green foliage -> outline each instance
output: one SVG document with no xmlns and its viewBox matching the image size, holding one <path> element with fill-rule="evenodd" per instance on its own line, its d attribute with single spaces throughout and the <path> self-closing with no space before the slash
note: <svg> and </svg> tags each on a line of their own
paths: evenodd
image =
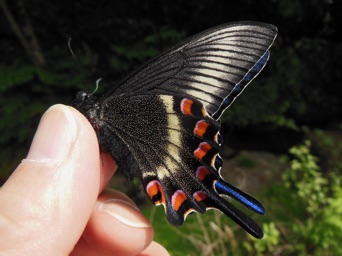
<svg viewBox="0 0 342 256">
<path fill-rule="evenodd" d="M 285 186 L 290 189 L 294 188 L 297 192 L 299 197 L 303 199 L 307 204 L 307 212 L 314 216 L 320 212 L 320 209 L 325 207 L 327 202 L 326 198 L 328 190 L 328 180 L 322 176 L 322 175 L 319 171 L 319 167 L 317 163 L 317 158 L 310 153 L 310 142 L 306 141 L 304 145 L 297 146 L 290 149 L 290 153 L 296 158 L 291 161 L 290 168 L 284 173 L 283 178 L 285 182 Z"/>
<path fill-rule="evenodd" d="M 293 250 L 299 254 L 304 255 L 311 253 L 315 255 L 340 255 L 342 252 L 339 242 L 342 238 L 342 217 L 341 178 L 333 173 L 331 173 L 324 177 L 318 165 L 318 160 L 310 154 L 310 142 L 307 141 L 304 145 L 292 148 L 290 152 L 295 157 L 291 162 L 290 168 L 285 172 L 283 177 L 286 185 L 289 189 L 294 188 L 298 196 L 303 202 L 305 206 L 306 216 L 306 220 L 299 222 L 294 222 L 292 227 L 293 235 L 298 240 L 296 244 L 293 244 Z"/>
<path fill-rule="evenodd" d="M 281 206 L 288 215 L 285 222 L 277 224 L 277 229 L 283 234 L 284 238 L 279 240 L 278 244 L 274 243 L 275 240 L 256 241 L 255 248 L 259 254 L 274 251 L 279 251 L 283 255 L 293 254 L 298 255 L 340 255 L 342 250 L 339 244 L 342 238 L 342 212 L 341 185 L 342 181 L 341 177 L 334 172 L 330 172 L 324 175 L 319 164 L 319 159 L 310 153 L 311 142 L 307 141 L 302 145 L 297 146 L 290 149 L 290 154 L 294 157 L 289 163 L 289 168 L 283 173 L 284 189 L 277 189 L 277 195 L 273 197 L 282 204 Z M 271 230 L 276 237 L 280 236 Z M 267 237 L 267 229 L 265 229 L 265 237 Z M 297 214 L 292 213 L 296 208 Z M 287 197 L 290 200 L 283 200 Z"/>
<path fill-rule="evenodd" d="M 278 247 L 281 240 L 280 235 L 280 233 L 275 224 L 275 223 L 272 222 L 263 224 L 264 235 L 263 239 L 259 240 L 255 240 L 255 239 L 247 241 L 243 243 L 244 246 L 247 250 L 249 254 L 261 255 L 265 255 L 265 253 L 267 253 L 274 252 L 277 248 Z"/>
</svg>

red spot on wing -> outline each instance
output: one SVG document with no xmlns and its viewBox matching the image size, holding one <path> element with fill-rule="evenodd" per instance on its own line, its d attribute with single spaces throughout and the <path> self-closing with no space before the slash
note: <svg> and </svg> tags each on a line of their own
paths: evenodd
<svg viewBox="0 0 342 256">
<path fill-rule="evenodd" d="M 209 125 L 206 121 L 202 120 L 201 120 L 197 122 L 195 127 L 194 130 L 195 135 L 200 136 L 198 137 L 203 137 L 203 136 L 206 132 L 209 126 Z"/>
<path fill-rule="evenodd" d="M 184 98 L 183 100 L 182 98 L 181 105 L 181 109 L 182 113 L 186 115 L 191 115 L 192 117 L 193 113 L 192 115 L 192 111 L 191 109 L 194 102 L 191 100 Z"/>
<path fill-rule="evenodd" d="M 195 192 L 193 196 L 195 199 L 195 200 L 199 202 L 205 200 L 207 197 L 204 192 L 200 191 L 196 191 L 198 192 Z"/>
<path fill-rule="evenodd" d="M 199 166 L 196 171 L 196 177 L 201 180 L 204 180 L 207 175 L 211 175 L 210 174 L 209 170 L 205 167 L 203 166 Z"/>
<path fill-rule="evenodd" d="M 202 142 L 194 152 L 194 154 L 198 159 L 202 160 L 203 158 L 212 147 L 211 145 L 205 142 Z"/>
<path fill-rule="evenodd" d="M 152 180 L 147 184 L 146 189 L 148 195 L 155 205 L 166 204 L 165 195 L 162 187 L 158 180 Z"/>
<path fill-rule="evenodd" d="M 184 191 L 181 190 L 177 190 L 172 196 L 172 205 L 175 211 L 178 211 L 181 206 L 187 199 L 186 195 L 185 195 Z"/>
</svg>

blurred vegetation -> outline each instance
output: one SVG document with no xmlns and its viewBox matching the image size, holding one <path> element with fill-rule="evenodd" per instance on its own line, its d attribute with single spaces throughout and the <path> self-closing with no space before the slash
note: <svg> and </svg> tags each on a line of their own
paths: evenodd
<svg viewBox="0 0 342 256">
<path fill-rule="evenodd" d="M 320 0 L 294 1 L 269 0 L 265 1 L 234 1 L 217 0 L 185 1 L 165 1 L 130 0 L 119 2 L 105 0 L 91 1 L 48 1 L 0 0 L 0 142 L 1 146 L 0 185 L 4 182 L 18 163 L 24 158 L 42 113 L 51 105 L 57 103 L 69 104 L 78 90 L 94 91 L 96 79 L 102 77 L 99 94 L 121 79 L 151 57 L 184 38 L 215 25 L 240 20 L 251 20 L 272 23 L 278 27 L 279 34 L 271 51 L 271 58 L 266 68 L 223 116 L 223 133 L 227 147 L 234 152 L 241 149 L 266 150 L 278 155 L 286 154 L 286 169 L 279 184 L 265 184 L 264 196 L 270 216 L 267 222 L 264 221 L 265 238 L 259 241 L 253 240 L 243 233 L 230 229 L 226 223 L 213 213 L 208 215 L 212 222 L 203 216 L 206 229 L 197 229 L 202 220 L 176 231 L 179 240 L 197 253 L 180 254 L 175 248 L 174 255 L 197 255 L 205 244 L 212 255 L 243 255 L 247 254 L 264 255 L 341 255 L 337 242 L 341 240 L 341 168 L 342 90 L 341 81 L 342 53 L 341 32 L 342 26 L 341 1 Z M 238 164 L 241 168 L 253 168 L 257 162 L 246 156 L 239 157 Z M 163 228 L 155 235 L 166 245 L 173 245 Z M 74 59 L 68 47 L 68 39 L 72 37 L 71 46 L 79 64 Z"/>
</svg>

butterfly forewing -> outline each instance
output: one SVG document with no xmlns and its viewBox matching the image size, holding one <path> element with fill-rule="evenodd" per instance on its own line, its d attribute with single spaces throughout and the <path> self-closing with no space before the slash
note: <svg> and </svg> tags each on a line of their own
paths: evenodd
<svg viewBox="0 0 342 256">
<path fill-rule="evenodd" d="M 222 103 L 234 89 L 245 77 L 249 72 L 262 58 L 274 41 L 277 31 L 277 29 L 272 25 L 260 23 L 240 22 L 220 26 L 210 29 L 188 39 L 179 45 L 169 50 L 150 61 L 145 65 L 122 82 L 115 93 L 125 93 L 137 91 L 143 92 L 150 91 L 157 93 L 186 94 L 201 101 L 211 116 L 219 110 Z M 258 69 L 251 79 L 240 84 L 241 88 L 239 92 L 261 71 L 267 60 Z"/>
<path fill-rule="evenodd" d="M 188 39 L 153 59 L 120 83 L 97 101 L 92 94 L 78 93 L 75 105 L 89 120 L 96 131 L 102 151 L 108 152 L 116 161 L 125 174 L 130 178 L 136 176 L 140 178 L 146 193 L 152 202 L 157 205 L 164 205 L 167 218 L 173 225 L 181 225 L 190 212 L 196 211 L 202 213 L 209 209 L 217 209 L 230 217 L 252 235 L 259 238 L 263 236 L 262 231 L 254 221 L 221 196 L 229 196 L 259 214 L 264 214 L 264 208 L 257 200 L 223 180 L 220 175 L 220 169 L 223 163 L 219 153 L 222 141 L 219 118 L 224 111 L 263 68 L 269 57 L 269 49 L 276 35 L 277 30 L 273 25 L 249 22 L 238 22 L 210 29 Z"/>
</svg>

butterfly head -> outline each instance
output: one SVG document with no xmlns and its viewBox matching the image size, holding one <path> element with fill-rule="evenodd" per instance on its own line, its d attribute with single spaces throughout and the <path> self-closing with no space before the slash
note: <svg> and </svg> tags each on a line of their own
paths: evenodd
<svg viewBox="0 0 342 256">
<path fill-rule="evenodd" d="M 94 108 L 95 103 L 96 105 L 97 98 L 92 94 L 90 94 L 84 91 L 77 92 L 75 100 L 73 102 L 73 106 L 79 110 L 81 112 L 87 116 L 87 114 L 91 108 Z"/>
</svg>

